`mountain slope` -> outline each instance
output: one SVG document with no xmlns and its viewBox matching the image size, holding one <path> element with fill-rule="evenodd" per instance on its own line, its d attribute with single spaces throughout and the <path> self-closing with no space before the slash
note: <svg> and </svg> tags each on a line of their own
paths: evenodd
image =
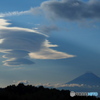
<svg viewBox="0 0 100 100">
<path fill-rule="evenodd" d="M 65 84 L 80 84 L 93 85 L 97 86 L 98 84 L 100 87 L 100 77 L 99 77 L 94 74 L 90 72 L 86 73 L 82 75 L 67 83 Z"/>
</svg>

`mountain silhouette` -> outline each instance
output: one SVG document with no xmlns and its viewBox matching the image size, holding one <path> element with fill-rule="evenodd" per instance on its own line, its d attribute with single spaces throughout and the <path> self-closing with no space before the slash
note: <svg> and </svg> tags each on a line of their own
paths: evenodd
<svg viewBox="0 0 100 100">
<path fill-rule="evenodd" d="M 76 78 L 71 81 L 70 81 L 65 84 L 80 84 L 91 85 L 100 86 L 100 77 L 99 77 L 93 73 L 92 72 L 88 72 Z"/>
</svg>

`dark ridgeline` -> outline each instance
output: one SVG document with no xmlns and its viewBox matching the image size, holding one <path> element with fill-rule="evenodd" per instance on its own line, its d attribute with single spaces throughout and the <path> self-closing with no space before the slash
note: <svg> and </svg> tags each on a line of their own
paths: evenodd
<svg viewBox="0 0 100 100">
<path fill-rule="evenodd" d="M 70 97 L 70 91 L 68 90 L 58 90 L 54 88 L 48 89 L 50 88 L 45 88 L 42 86 L 36 87 L 31 85 L 27 85 L 27 86 L 22 83 L 18 84 L 17 86 L 13 85 L 8 86 L 4 88 L 0 89 L 0 100 L 100 100 L 100 98 L 92 97 L 86 97 L 85 96 L 83 97 L 74 96 L 76 97 Z"/>
</svg>

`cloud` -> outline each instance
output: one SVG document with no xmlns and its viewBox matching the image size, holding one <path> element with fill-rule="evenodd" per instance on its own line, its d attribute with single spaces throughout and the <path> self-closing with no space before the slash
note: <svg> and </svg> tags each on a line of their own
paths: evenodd
<svg viewBox="0 0 100 100">
<path fill-rule="evenodd" d="M 0 17 L 5 17 L 10 16 L 14 16 L 18 15 L 19 17 L 19 15 L 28 14 L 31 12 L 27 10 L 28 11 L 19 11 L 21 12 L 16 11 L 12 12 L 0 13 Z"/>
<path fill-rule="evenodd" d="M 21 83 L 25 84 L 23 85 L 28 85 L 30 82 L 26 80 L 22 80 L 17 82 L 15 81 L 13 81 L 13 84 L 17 85 Z"/>
<path fill-rule="evenodd" d="M 59 18 L 61 19 L 73 21 L 78 21 L 86 19 L 100 19 L 100 0 L 90 0 L 86 2 L 82 0 L 52 0 L 50 1 L 46 1 L 42 2 L 40 6 L 38 7 L 30 8 L 29 10 L 23 11 L 19 11 L 21 12 L 17 11 L 4 13 L 0 13 L 0 17 L 12 16 L 19 15 L 28 14 L 32 13 L 34 15 L 38 15 L 38 14 L 42 15 L 40 14 L 47 16 L 52 19 L 59 19 Z"/>
<path fill-rule="evenodd" d="M 31 8 L 31 10 L 30 11 L 34 13 L 34 10 L 37 10 L 42 9 L 42 13 L 44 12 L 45 15 L 50 17 L 51 18 L 56 19 L 60 18 L 61 19 L 73 21 L 74 21 L 78 20 L 77 21 L 85 19 L 100 19 L 100 0 L 90 0 L 87 2 L 85 2 L 81 0 L 56 0 L 52 1 L 46 1 L 41 4 L 41 6 L 36 9 L 37 8 Z"/>
<path fill-rule="evenodd" d="M 40 8 L 42 7 L 33 7 L 35 8 L 30 7 L 32 8 L 28 11 L 34 15 L 41 15 L 43 12 L 44 11 Z"/>
<path fill-rule="evenodd" d="M 11 58 L 11 59 L 3 61 L 5 66 L 10 66 L 17 65 L 21 65 L 25 64 L 28 65 L 33 64 L 35 63 L 27 59 L 23 58 Z M 15 55 L 15 57 L 16 57 L 16 56 Z"/>
<path fill-rule="evenodd" d="M 80 88 L 100 88 L 100 86 L 96 85 L 92 85 L 80 84 L 63 84 L 59 83 L 53 84 L 48 83 L 42 84 L 43 83 L 40 83 L 36 84 L 33 85 L 37 86 L 42 86 L 47 87 L 60 88 L 64 89 L 65 88 L 75 88 L 73 87 Z"/>
<path fill-rule="evenodd" d="M 35 84 L 35 86 L 42 86 L 40 85 L 47 87 L 51 87 L 58 88 L 61 87 L 59 88 L 63 87 L 61 88 L 68 87 L 83 87 L 85 85 L 81 84 L 63 84 L 59 83 L 55 84 L 45 83 L 47 84 L 38 83 L 40 84 Z"/>
<path fill-rule="evenodd" d="M 50 33 L 54 31 L 58 31 L 59 29 L 57 26 L 53 25 L 47 26 L 45 25 L 40 27 L 40 31 L 47 34 L 48 33 Z"/>
<path fill-rule="evenodd" d="M 27 65 L 34 64 L 34 62 L 30 60 L 30 58 L 37 59 L 60 59 L 74 57 L 76 56 L 72 55 L 66 53 L 51 49 L 50 47 L 57 47 L 57 45 L 53 45 L 47 40 L 48 36 L 39 32 L 38 31 L 26 28 L 16 27 L 10 27 L 6 25 L 10 25 L 10 23 L 6 22 L 8 21 L 4 19 L 0 19 L 2 23 L 0 25 L 0 52 L 5 53 L 2 57 L 8 59 L 4 61 L 3 60 L 4 65 L 8 66 L 21 65 Z"/>
<path fill-rule="evenodd" d="M 76 57 L 73 55 L 71 55 L 61 52 L 51 49 L 47 48 L 43 48 L 42 50 L 41 48 L 41 51 L 33 53 L 35 52 L 33 52 L 29 54 L 31 58 L 36 59 L 61 59 L 65 58 Z"/>
</svg>

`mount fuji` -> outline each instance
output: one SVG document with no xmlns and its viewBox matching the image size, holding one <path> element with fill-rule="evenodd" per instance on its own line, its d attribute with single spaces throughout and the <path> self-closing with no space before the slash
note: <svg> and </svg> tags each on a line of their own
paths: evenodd
<svg viewBox="0 0 100 100">
<path fill-rule="evenodd" d="M 100 86 L 100 77 L 99 77 L 93 73 L 91 72 L 87 72 L 89 73 L 86 73 L 78 77 L 71 81 L 66 83 L 67 84 L 81 84 L 95 86 Z"/>
<path fill-rule="evenodd" d="M 98 97 L 100 97 L 100 77 L 99 77 L 93 73 L 92 72 L 88 72 L 84 74 L 64 84 L 66 85 L 62 87 L 58 87 L 58 89 L 63 90 L 61 89 L 68 90 L 78 92 L 98 92 Z"/>
</svg>

